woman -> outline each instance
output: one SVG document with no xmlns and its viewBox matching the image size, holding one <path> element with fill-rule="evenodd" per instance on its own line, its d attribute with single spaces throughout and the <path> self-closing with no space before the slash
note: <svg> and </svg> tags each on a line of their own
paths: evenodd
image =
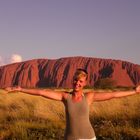
<svg viewBox="0 0 140 140">
<path fill-rule="evenodd" d="M 75 74 L 73 78 L 73 88 L 72 92 L 68 93 L 64 92 L 59 92 L 51 90 L 30 89 L 27 89 L 19 87 L 9 87 L 5 89 L 9 92 L 18 91 L 33 95 L 37 95 L 56 100 L 61 101 L 64 103 L 66 115 L 66 126 L 64 140 L 96 140 L 96 137 L 93 129 L 89 120 L 89 107 L 93 101 L 101 101 L 108 100 L 114 98 L 118 98 L 133 95 L 139 93 L 140 93 L 140 86 L 137 87 L 135 91 L 120 91 L 112 93 L 107 93 L 99 94 L 95 92 L 89 92 L 85 93 L 84 94 L 83 89 L 87 82 L 88 73 L 84 70 L 82 69 L 78 69 Z"/>
</svg>

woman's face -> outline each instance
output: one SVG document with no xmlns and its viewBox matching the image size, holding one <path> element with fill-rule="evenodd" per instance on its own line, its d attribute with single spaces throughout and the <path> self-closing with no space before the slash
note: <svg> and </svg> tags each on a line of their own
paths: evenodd
<svg viewBox="0 0 140 140">
<path fill-rule="evenodd" d="M 80 77 L 74 78 L 73 83 L 73 90 L 77 92 L 83 89 L 83 88 L 86 84 L 86 77 L 82 76 Z"/>
</svg>

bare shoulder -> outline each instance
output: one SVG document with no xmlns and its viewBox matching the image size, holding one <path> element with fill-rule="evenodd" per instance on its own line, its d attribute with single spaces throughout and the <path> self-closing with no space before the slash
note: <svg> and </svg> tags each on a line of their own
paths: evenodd
<svg viewBox="0 0 140 140">
<path fill-rule="evenodd" d="M 67 92 L 63 92 L 62 95 L 64 100 L 66 100 L 67 99 L 69 94 L 71 93 Z"/>
<path fill-rule="evenodd" d="M 85 98 L 92 98 L 94 96 L 94 92 L 87 92 L 83 94 L 87 97 Z"/>
<path fill-rule="evenodd" d="M 87 101 L 89 105 L 93 102 L 94 96 L 94 92 L 86 92 L 85 95 Z"/>
</svg>

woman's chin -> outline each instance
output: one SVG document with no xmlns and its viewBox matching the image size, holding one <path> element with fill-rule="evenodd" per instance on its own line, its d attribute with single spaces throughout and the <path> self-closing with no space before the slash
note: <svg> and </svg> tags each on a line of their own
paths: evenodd
<svg viewBox="0 0 140 140">
<path fill-rule="evenodd" d="M 74 88 L 73 91 L 75 92 L 79 92 L 81 90 L 78 88 Z"/>
</svg>

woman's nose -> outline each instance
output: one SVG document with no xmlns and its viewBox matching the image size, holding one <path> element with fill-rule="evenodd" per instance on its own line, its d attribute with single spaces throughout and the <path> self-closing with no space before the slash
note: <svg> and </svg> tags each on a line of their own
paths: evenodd
<svg viewBox="0 0 140 140">
<path fill-rule="evenodd" d="M 79 84 L 79 81 L 76 81 L 76 84 Z"/>
</svg>

